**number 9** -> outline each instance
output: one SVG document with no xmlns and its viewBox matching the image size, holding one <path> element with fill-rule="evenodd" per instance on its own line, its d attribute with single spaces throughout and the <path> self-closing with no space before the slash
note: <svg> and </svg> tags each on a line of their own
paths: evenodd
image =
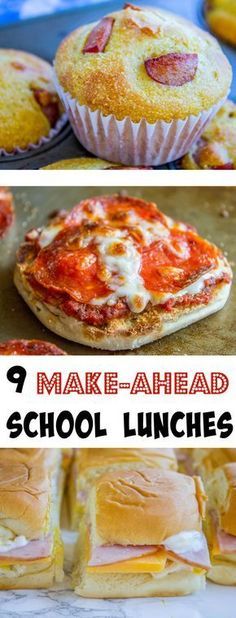
<svg viewBox="0 0 236 618">
<path fill-rule="evenodd" d="M 23 388 L 27 373 L 24 367 L 20 366 L 13 366 L 8 370 L 7 375 L 7 379 L 11 382 L 15 384 L 17 384 L 16 391 L 16 392 L 21 393 L 22 393 Z"/>
</svg>

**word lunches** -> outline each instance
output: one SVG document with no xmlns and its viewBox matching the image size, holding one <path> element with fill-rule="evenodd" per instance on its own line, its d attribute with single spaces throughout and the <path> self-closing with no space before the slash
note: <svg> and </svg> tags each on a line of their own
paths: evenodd
<svg viewBox="0 0 236 618">
<path fill-rule="evenodd" d="M 137 372 L 132 382 L 120 382 L 118 372 L 85 372 L 84 376 L 76 372 L 70 372 L 66 378 L 59 372 L 54 372 L 49 376 L 44 372 L 38 372 L 37 377 L 37 395 L 51 394 L 58 395 L 68 395 L 75 392 L 79 395 L 118 395 L 121 391 L 125 389 L 132 395 L 142 394 L 149 395 L 158 395 L 162 393 L 169 395 L 173 394 L 178 395 L 194 395 L 198 393 L 202 393 L 208 395 L 215 395 L 223 393 L 228 389 L 229 382 L 227 377 L 224 373 L 216 372 L 211 372 L 208 378 L 204 372 L 196 372 L 190 381 L 187 372 L 177 372 L 173 374 L 169 372 L 164 373 L 163 378 L 159 372 L 153 372 L 151 378 L 144 372 Z"/>
</svg>

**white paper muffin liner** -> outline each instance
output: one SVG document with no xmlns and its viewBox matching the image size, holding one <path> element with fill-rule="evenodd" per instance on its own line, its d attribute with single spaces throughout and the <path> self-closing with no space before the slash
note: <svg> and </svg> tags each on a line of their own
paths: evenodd
<svg viewBox="0 0 236 618">
<path fill-rule="evenodd" d="M 114 115 L 104 116 L 99 110 L 91 111 L 88 106 L 79 104 L 69 93 L 64 90 L 55 76 L 55 84 L 60 98 L 66 110 L 75 135 L 82 145 L 90 152 L 100 158 L 113 162 L 131 166 L 159 166 L 178 159 L 187 153 L 203 131 L 205 126 L 217 112 L 223 104 L 226 97 L 211 108 L 202 112 L 196 116 L 192 115 L 183 120 L 175 120 L 169 123 L 160 120 L 152 125 L 143 119 L 136 124 L 128 117 L 122 120 L 117 120 Z"/>
<path fill-rule="evenodd" d="M 17 146 L 13 151 L 9 152 L 2 148 L 0 148 L 0 156 L 8 157 L 13 156 L 19 154 L 24 154 L 31 150 L 35 150 L 48 143 L 53 138 L 58 134 L 65 124 L 68 119 L 67 114 L 63 113 L 61 117 L 58 120 L 55 126 L 52 128 L 47 136 L 43 136 L 37 143 L 30 143 L 27 148 L 23 149 Z"/>
</svg>

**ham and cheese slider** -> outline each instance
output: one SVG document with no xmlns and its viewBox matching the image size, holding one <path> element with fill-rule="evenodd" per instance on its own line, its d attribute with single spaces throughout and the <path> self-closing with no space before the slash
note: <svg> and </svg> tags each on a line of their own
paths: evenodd
<svg viewBox="0 0 236 618">
<path fill-rule="evenodd" d="M 143 467 L 136 470 L 117 470 L 106 474 L 96 480 L 91 490 L 88 502 L 87 513 L 81 524 L 78 546 L 77 566 L 74 573 L 75 591 L 80 595 L 85 597 L 106 598 L 186 595 L 204 587 L 206 572 L 210 565 L 207 545 L 202 530 L 202 519 L 204 515 L 205 494 L 199 478 L 193 478 L 171 471 Z"/>
<path fill-rule="evenodd" d="M 183 459 L 185 460 L 185 469 L 186 473 L 193 474 L 195 473 L 200 475 L 206 485 L 210 482 L 212 475 L 216 469 L 228 463 L 236 462 L 236 449 L 230 448 L 221 448 L 217 449 L 213 448 L 195 448 L 191 449 L 180 449 L 180 451 L 184 451 Z"/>
<path fill-rule="evenodd" d="M 166 448 L 160 449 L 153 449 L 117 448 L 113 449 L 107 448 L 86 448 L 82 449 L 76 449 L 74 460 L 71 468 L 68 489 L 68 498 L 71 527 L 76 530 L 79 521 L 79 517 L 83 514 L 90 488 L 94 480 L 106 472 L 110 472 L 117 469 L 134 469 L 143 465 L 147 467 L 157 467 L 163 469 L 177 469 L 177 462 L 174 450 Z"/>
<path fill-rule="evenodd" d="M 45 466 L 25 461 L 18 461 L 14 458 L 0 458 L 0 510 L 1 514 L 0 527 L 0 589 L 47 588 L 51 586 L 54 581 L 61 581 L 63 576 L 63 551 L 59 533 L 60 491 L 60 466 L 55 467 L 52 474 L 48 474 Z"/>
<path fill-rule="evenodd" d="M 209 505 L 207 510 L 206 529 L 207 537 L 210 551 L 212 566 L 208 573 L 209 579 L 219 584 L 228 585 L 236 585 L 236 463 L 228 463 L 215 469 L 212 473 L 207 484 L 207 491 L 209 499 Z"/>
</svg>

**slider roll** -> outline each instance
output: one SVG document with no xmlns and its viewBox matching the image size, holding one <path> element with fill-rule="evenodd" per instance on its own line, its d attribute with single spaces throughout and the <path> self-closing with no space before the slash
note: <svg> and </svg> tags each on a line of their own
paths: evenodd
<svg viewBox="0 0 236 618">
<path fill-rule="evenodd" d="M 83 597 L 109 598 L 187 595 L 205 586 L 205 575 L 210 566 L 208 550 L 205 538 L 202 532 L 202 520 L 204 516 L 205 494 L 199 477 L 191 478 L 173 471 L 154 468 L 141 467 L 135 470 L 118 470 L 107 473 L 95 481 L 90 492 L 86 514 L 81 524 L 77 552 L 77 565 L 74 573 L 75 591 Z"/>
<path fill-rule="evenodd" d="M 219 448 L 221 449 L 210 448 L 209 449 L 203 448 L 195 449 L 197 448 L 191 450 L 191 457 L 195 471 L 207 482 L 216 469 L 228 463 L 236 462 L 236 449 L 230 448 Z"/>
<path fill-rule="evenodd" d="M 206 533 L 210 551 L 212 567 L 208 573 L 208 578 L 216 583 L 226 585 L 236 585 L 236 463 L 229 463 L 217 468 L 208 479 L 207 487 L 209 499 L 209 504 L 206 522 Z"/>
</svg>

